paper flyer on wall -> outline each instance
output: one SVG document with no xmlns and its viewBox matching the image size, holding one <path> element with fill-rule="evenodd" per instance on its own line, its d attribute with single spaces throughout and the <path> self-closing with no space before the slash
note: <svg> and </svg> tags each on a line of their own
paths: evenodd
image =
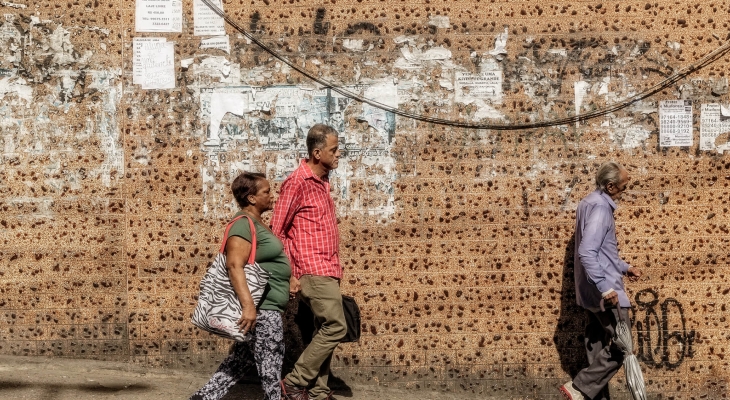
<svg viewBox="0 0 730 400">
<path fill-rule="evenodd" d="M 661 147 L 680 146 L 692 146 L 693 142 L 692 105 L 692 100 L 666 100 L 659 103 L 659 127 L 660 138 L 659 143 Z"/>
<path fill-rule="evenodd" d="M 476 98 L 495 101 L 497 102 L 501 101 L 503 92 L 502 88 L 503 78 L 503 74 L 501 70 L 492 70 L 488 71 L 483 71 L 479 73 L 461 72 L 456 72 L 455 81 L 455 101 L 467 103 L 469 99 Z"/>
<path fill-rule="evenodd" d="M 716 103 L 701 104 L 700 129 L 700 150 L 715 150 L 716 148 L 715 138 L 722 134 L 730 132 L 730 117 L 724 117 L 723 114 L 721 105 Z"/>
<path fill-rule="evenodd" d="M 133 40 L 133 84 L 142 84 L 144 75 L 144 69 L 142 61 L 143 47 L 148 47 L 151 49 L 160 47 L 160 44 L 166 42 L 166 38 L 156 37 L 135 37 Z"/>
<path fill-rule="evenodd" d="M 193 4 L 194 20 L 194 36 L 219 36 L 226 35 L 225 28 L 225 20 L 220 16 L 201 0 L 194 0 Z M 210 0 L 211 3 L 220 9 L 223 10 L 222 0 Z"/>
<path fill-rule="evenodd" d="M 135 19 L 135 30 L 138 32 L 182 32 L 182 0 L 136 0 Z"/>
<path fill-rule="evenodd" d="M 205 39 L 201 39 L 200 49 L 218 49 L 222 50 L 230 55 L 230 40 L 228 35 L 224 36 L 218 36 Z"/>
<path fill-rule="evenodd" d="M 174 42 L 167 42 L 162 38 L 139 38 L 142 39 L 133 41 L 134 45 L 133 83 L 142 85 L 142 89 L 170 89 L 175 87 Z"/>
</svg>

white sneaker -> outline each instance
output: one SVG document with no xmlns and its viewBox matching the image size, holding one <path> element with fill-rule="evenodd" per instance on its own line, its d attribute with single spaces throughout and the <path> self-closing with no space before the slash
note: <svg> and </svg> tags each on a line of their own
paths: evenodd
<svg viewBox="0 0 730 400">
<path fill-rule="evenodd" d="M 585 396 L 573 386 L 572 380 L 560 387 L 560 391 L 567 400 L 584 400 Z"/>
</svg>

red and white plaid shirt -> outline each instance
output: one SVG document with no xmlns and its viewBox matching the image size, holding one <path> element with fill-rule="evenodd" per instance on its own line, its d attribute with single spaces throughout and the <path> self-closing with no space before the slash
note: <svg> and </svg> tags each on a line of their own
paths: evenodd
<svg viewBox="0 0 730 400">
<path fill-rule="evenodd" d="M 330 184 L 327 178 L 323 179 L 314 175 L 304 159 L 299 167 L 283 182 L 278 199 L 275 204 L 272 220 L 272 231 L 284 244 L 285 251 L 289 257 L 292 267 L 292 274 L 298 279 L 303 275 L 326 276 L 341 279 L 342 273 L 339 257 L 339 235 L 334 202 L 330 195 Z"/>
</svg>

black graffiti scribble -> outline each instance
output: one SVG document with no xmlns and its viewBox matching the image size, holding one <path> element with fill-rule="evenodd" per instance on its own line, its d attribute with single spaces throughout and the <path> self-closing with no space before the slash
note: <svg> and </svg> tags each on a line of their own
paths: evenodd
<svg viewBox="0 0 730 400">
<path fill-rule="evenodd" d="M 648 365 L 658 368 L 664 367 L 670 369 L 674 369 L 680 366 L 686 357 L 693 358 L 693 346 L 696 336 L 695 330 L 687 331 L 685 318 L 682 305 L 676 299 L 668 298 L 661 303 L 659 312 L 655 309 L 659 302 L 658 293 L 652 289 L 645 289 L 638 292 L 635 297 L 635 301 L 640 310 L 645 312 L 643 322 L 637 319 L 636 328 L 638 343 L 638 353 L 637 357 Z M 681 321 L 681 331 L 669 331 L 669 318 L 672 313 L 678 313 Z"/>
<path fill-rule="evenodd" d="M 313 26 L 314 34 L 319 35 L 325 35 L 329 32 L 330 24 L 329 22 L 323 22 L 327 11 L 323 8 L 319 8 L 316 13 L 315 21 Z"/>
<path fill-rule="evenodd" d="M 368 22 L 360 22 L 353 24 L 348 24 L 348 27 L 345 32 L 346 35 L 351 35 L 362 32 L 377 35 L 381 35 L 380 29 L 372 23 Z"/>
</svg>

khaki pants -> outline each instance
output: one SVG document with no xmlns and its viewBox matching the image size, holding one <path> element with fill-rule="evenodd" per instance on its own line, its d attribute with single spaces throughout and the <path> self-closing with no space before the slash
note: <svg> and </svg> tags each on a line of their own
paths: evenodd
<svg viewBox="0 0 730 400">
<path fill-rule="evenodd" d="M 333 352 L 346 333 L 346 324 L 342 304 L 342 299 L 338 280 L 330 277 L 307 275 L 300 277 L 301 290 L 300 294 L 301 298 L 310 308 L 314 316 L 315 331 L 311 342 L 298 359 L 292 371 L 284 378 L 287 384 L 309 388 L 309 398 L 313 400 L 321 400 L 327 397 L 330 391 L 327 383 L 330 370 L 330 364 Z"/>
</svg>

